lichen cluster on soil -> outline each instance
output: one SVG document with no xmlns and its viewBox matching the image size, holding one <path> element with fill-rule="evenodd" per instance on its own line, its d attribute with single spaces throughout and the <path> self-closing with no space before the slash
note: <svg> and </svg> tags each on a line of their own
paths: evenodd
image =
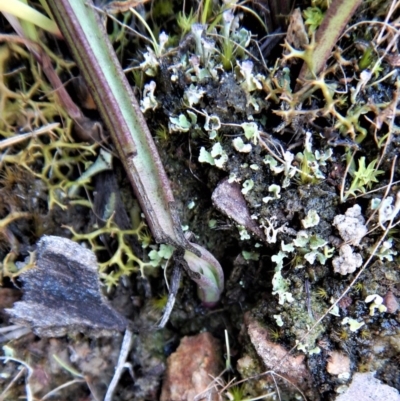
<svg viewBox="0 0 400 401">
<path fill-rule="evenodd" d="M 0 134 L 4 140 L 58 121 L 60 127 L 1 149 L 0 206 L 0 259 L 2 263 L 1 308 L 10 307 L 20 296 L 18 275 L 41 235 L 56 235 L 76 239 L 96 251 L 108 296 L 116 310 L 132 321 L 137 332 L 130 357 L 134 379 L 124 374 L 114 400 L 144 400 L 158 399 L 167 356 L 175 350 L 182 337 L 209 331 L 224 344 L 224 329 L 228 332 L 233 368 L 240 370 L 224 374 L 224 380 L 251 377 L 273 367 L 265 367 L 248 327 L 259 323 L 268 340 L 304 356 L 313 388 L 301 388 L 310 399 L 335 399 L 336 392 L 350 382 L 352 373 L 377 371 L 376 378 L 400 391 L 400 311 L 395 300 L 400 298 L 399 242 L 396 228 L 400 172 L 396 158 L 400 148 L 397 104 L 400 88 L 397 47 L 384 54 L 394 34 L 389 28 L 377 39 L 392 2 L 364 1 L 334 49 L 323 73 L 295 88 L 302 61 L 289 42 L 283 45 L 285 34 L 268 55 L 263 52 L 263 26 L 254 14 L 233 5 L 228 37 L 224 36 L 223 4 L 209 14 L 210 31 L 200 25 L 202 39 L 199 50 L 195 32 L 182 32 L 175 19 L 183 4 L 158 1 L 143 9 L 153 30 L 170 35 L 166 47 L 157 54 L 126 26 L 132 26 L 147 35 L 141 23 L 128 13 L 118 17 L 125 27 L 109 20 L 107 27 L 123 68 L 136 67 L 126 75 L 133 84 L 168 175 L 184 227 L 221 262 L 225 275 L 225 290 L 218 306 L 212 310 L 203 307 L 197 297 L 195 284 L 185 275 L 166 329 L 153 329 L 162 312 L 167 291 L 164 278 L 166 259 L 147 256 L 160 248 L 151 239 L 121 166 L 114 159 L 114 175 L 125 207 L 119 228 L 137 228 L 137 234 L 117 239 L 115 223 L 97 235 L 93 234 L 100 224 L 91 208 L 91 201 L 98 207 L 116 189 L 99 175 L 92 183 L 82 182 L 73 198 L 69 189 L 96 158 L 101 148 L 98 144 L 77 141 L 70 117 L 55 103 L 54 94 L 31 55 L 22 45 L 9 42 L 0 46 Z M 121 337 L 89 339 L 84 334 L 53 339 L 40 339 L 31 333 L 8 342 L 4 335 L 5 352 L 33 367 L 32 390 L 39 398 L 74 376 L 54 359 L 53 354 L 80 373 L 85 380 L 61 391 L 62 399 L 102 399 L 117 360 Z M 237 216 L 222 213 L 217 199 L 210 198 L 222 179 L 237 187 L 258 230 L 236 224 Z M 64 81 L 78 74 L 63 43 L 49 40 L 54 67 Z M 243 393 L 248 397 L 276 391 L 273 383 L 263 378 L 244 382 Z M 18 364 L 10 361 L 2 367 L 0 385 L 4 388 L 18 372 Z M 350 366 L 338 374 L 327 371 L 327 363 L 344 354 Z M 284 381 L 279 381 L 282 399 L 294 399 L 296 391 Z M 9 393 L 19 397 L 24 392 L 24 377 L 18 379 Z M 222 60 L 227 42 L 235 45 L 227 68 Z M 143 266 L 129 260 L 120 241 L 125 241 Z M 85 109 L 82 98 L 75 99 L 91 119 L 99 119 L 95 110 Z M 386 21 L 398 28 L 398 10 Z M 0 310 L 1 326 L 10 325 L 7 315 Z M 310 331 L 313 326 L 340 297 L 338 304 Z M 117 266 L 112 258 L 117 249 L 122 252 Z M 263 9 L 254 4 L 249 6 L 263 18 Z M 342 298 L 361 268 L 363 273 Z M 71 83 L 66 87 L 75 98 L 75 90 Z M 309 45 L 302 43 L 297 51 L 304 51 Z M 299 4 L 303 13 L 310 4 Z M 112 150 L 109 140 L 101 145 Z M 252 360 L 244 369 L 244 358 Z M 95 201 L 101 191 L 103 201 Z M 366 303 L 367 296 L 378 295 Z"/>
</svg>

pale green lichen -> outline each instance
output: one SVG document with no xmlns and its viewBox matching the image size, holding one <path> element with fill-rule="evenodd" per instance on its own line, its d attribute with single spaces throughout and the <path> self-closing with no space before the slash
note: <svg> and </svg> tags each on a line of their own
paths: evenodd
<svg viewBox="0 0 400 401">
<path fill-rule="evenodd" d="M 153 269 L 155 264 L 151 262 L 145 262 L 133 253 L 132 249 L 126 237 L 131 235 L 135 236 L 145 244 L 149 235 L 146 224 L 142 221 L 135 229 L 127 230 L 121 230 L 113 221 L 113 213 L 104 226 L 87 233 L 78 233 L 71 227 L 67 227 L 73 235 L 73 240 L 78 242 L 85 241 L 89 243 L 92 250 L 95 253 L 103 250 L 104 246 L 101 239 L 105 236 L 109 236 L 115 238 L 117 243 L 117 249 L 108 260 L 99 264 L 99 270 L 101 278 L 103 279 L 108 290 L 117 285 L 121 277 L 129 275 L 134 272 L 140 271 L 143 277 L 146 268 Z"/>
<path fill-rule="evenodd" d="M 272 196 L 268 196 L 263 198 L 262 201 L 265 203 L 267 203 L 273 200 L 282 198 L 281 197 L 280 192 L 281 191 L 281 187 L 279 185 L 273 184 L 268 187 L 268 191 L 272 193 L 274 195 Z"/>
<path fill-rule="evenodd" d="M 374 294 L 367 296 L 365 300 L 365 303 L 370 303 L 369 309 L 370 311 L 370 316 L 374 316 L 376 311 L 380 313 L 386 312 L 387 308 L 383 303 L 383 298 L 377 294 Z"/>
<path fill-rule="evenodd" d="M 228 155 L 223 149 L 220 143 L 218 142 L 213 145 L 211 152 L 208 152 L 203 146 L 200 150 L 200 154 L 198 160 L 202 163 L 207 163 L 215 166 L 222 169 L 227 161 L 228 161 Z"/>
<path fill-rule="evenodd" d="M 148 110 L 155 110 L 159 105 L 159 104 L 155 96 L 154 92 L 156 88 L 156 83 L 153 81 L 151 81 L 147 84 L 145 84 L 143 92 L 143 97 L 141 101 L 140 102 L 140 108 L 143 113 L 144 113 Z"/>
<path fill-rule="evenodd" d="M 359 322 L 355 319 L 349 317 L 345 317 L 342 321 L 342 325 L 348 324 L 351 332 L 355 332 L 359 330 L 365 323 L 363 322 Z"/>
<path fill-rule="evenodd" d="M 253 189 L 254 185 L 254 181 L 251 179 L 244 181 L 243 183 L 241 192 L 245 195 L 246 195 Z"/>
<path fill-rule="evenodd" d="M 382 244 L 379 248 L 377 252 L 375 254 L 380 260 L 385 261 L 393 261 L 393 257 L 399 253 L 393 249 L 392 250 L 393 244 L 393 238 L 389 238 L 388 240 L 382 242 Z M 372 247 L 371 251 L 375 248 L 373 247 Z"/>
<path fill-rule="evenodd" d="M 252 251 L 253 252 L 245 251 L 246 250 L 242 251 L 243 258 L 247 261 L 251 260 L 256 261 L 258 261 L 260 257 L 260 254 L 256 252 Z"/>
<path fill-rule="evenodd" d="M 281 327 L 285 324 L 284 323 L 282 319 L 282 317 L 279 313 L 278 315 L 273 315 L 274 320 L 275 319 L 277 326 Z"/>
<path fill-rule="evenodd" d="M 244 226 L 239 225 L 238 228 L 240 236 L 240 238 L 242 241 L 244 240 L 248 240 L 252 237 L 250 235 Z"/>
<path fill-rule="evenodd" d="M 188 120 L 186 116 L 183 114 L 181 114 L 177 117 L 170 117 L 169 120 L 170 120 L 169 127 L 170 132 L 188 132 L 192 125 L 192 122 Z"/>
<path fill-rule="evenodd" d="M 164 262 L 171 258 L 174 251 L 174 247 L 171 246 L 166 244 L 161 244 L 158 250 L 154 249 L 150 251 L 148 255 L 150 259 L 150 264 L 154 267 L 160 266 L 164 260 Z"/>
<path fill-rule="evenodd" d="M 303 219 L 301 221 L 304 228 L 310 228 L 315 226 L 319 224 L 320 220 L 320 218 L 316 210 L 312 209 L 308 211 L 307 216 Z"/>
<path fill-rule="evenodd" d="M 236 137 L 232 142 L 232 144 L 237 151 L 243 153 L 250 153 L 252 149 L 252 145 L 250 144 L 246 144 L 244 143 L 242 138 L 240 137 Z"/>
<path fill-rule="evenodd" d="M 257 145 L 259 139 L 260 133 L 258 129 L 257 124 L 253 122 L 245 122 L 247 123 L 242 123 L 241 126 L 243 128 L 245 136 L 247 139 L 252 141 L 254 145 Z"/>
</svg>

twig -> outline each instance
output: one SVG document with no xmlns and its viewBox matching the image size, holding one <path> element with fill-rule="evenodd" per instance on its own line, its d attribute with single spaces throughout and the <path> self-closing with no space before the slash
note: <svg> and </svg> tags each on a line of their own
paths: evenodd
<svg viewBox="0 0 400 401">
<path fill-rule="evenodd" d="M 0 401 L 4 401 L 7 393 L 16 381 L 18 381 L 21 376 L 25 373 L 26 368 L 24 367 L 19 371 L 17 375 L 15 375 L 9 384 L 4 389 L 0 395 Z"/>
<path fill-rule="evenodd" d="M 39 400 L 42 401 L 43 401 L 51 397 L 58 392 L 64 388 L 68 387 L 76 383 L 85 383 L 87 382 L 83 379 L 76 379 L 69 381 L 57 387 L 49 392 Z"/>
<path fill-rule="evenodd" d="M 315 41 L 316 45 L 313 51 L 311 60 L 304 64 L 299 74 L 298 81 L 302 81 L 312 79 L 321 72 L 328 59 L 332 55 L 332 50 L 342 32 L 345 28 L 348 22 L 355 12 L 361 3 L 361 0 L 337 0 L 332 3 L 326 13 L 322 23 L 316 32 Z"/>
<path fill-rule="evenodd" d="M 181 277 L 181 273 L 182 271 L 180 266 L 175 262 L 173 269 L 171 277 L 171 283 L 167 303 L 165 307 L 163 315 L 161 320 L 157 327 L 160 329 L 165 327 L 165 326 L 168 321 L 176 300 L 176 295 L 178 291 L 180 283 Z"/>
<path fill-rule="evenodd" d="M 56 128 L 61 124 L 58 123 L 53 123 L 44 126 L 38 129 L 31 132 L 13 136 L 13 137 L 8 138 L 1 141 L 0 142 L 0 149 L 3 149 L 7 147 L 12 146 L 25 140 L 26 139 L 34 137 L 43 134 L 47 133 Z"/>
<path fill-rule="evenodd" d="M 157 242 L 165 243 L 186 249 L 198 254 L 184 237 L 173 195 L 169 182 L 153 139 L 142 114 L 138 103 L 128 82 L 106 33 L 105 28 L 91 1 L 73 0 L 49 0 L 48 4 L 62 32 L 80 71 L 88 86 L 106 127 L 110 133 L 128 177 L 140 203 L 150 228 Z"/>
<path fill-rule="evenodd" d="M 121 349 L 118 360 L 114 375 L 110 383 L 105 396 L 104 401 L 112 401 L 114 392 L 122 374 L 123 369 L 126 367 L 125 365 L 131 346 L 133 334 L 129 329 L 126 329 L 124 337 L 121 345 Z"/>
<path fill-rule="evenodd" d="M 339 297 L 331 306 L 299 340 L 299 343 L 303 342 L 303 341 L 321 322 L 336 306 L 345 296 L 359 279 L 361 275 L 369 264 L 379 248 L 385 239 L 390 229 L 394 228 L 400 221 L 393 225 L 393 217 L 385 231 L 375 246 L 369 257 L 355 277 L 349 285 Z M 296 345 L 290 349 L 286 355 L 282 360 L 286 358 L 290 354 L 298 347 Z"/>
<path fill-rule="evenodd" d="M 191 277 L 200 287 L 209 286 L 213 287 L 216 303 L 223 289 L 223 271 L 217 260 L 205 249 L 197 245 L 192 244 L 185 238 L 171 187 L 153 139 L 130 85 L 125 75 L 99 16 L 94 9 L 91 0 L 49 0 L 48 4 L 70 48 L 72 54 L 86 82 L 106 127 L 109 131 L 131 184 L 134 190 L 156 242 L 165 243 L 186 251 L 185 258 L 194 255 L 215 272 L 214 277 L 218 277 L 218 283 L 211 282 L 210 277 L 200 272 L 193 258 L 188 263 L 190 269 L 196 271 Z M 207 296 L 203 290 L 202 295 Z"/>
<path fill-rule="evenodd" d="M 344 201 L 344 190 L 346 183 L 346 179 L 350 166 L 355 155 L 357 151 L 358 150 L 354 150 L 353 154 L 352 154 L 350 159 L 348 162 L 343 176 L 342 183 L 340 190 L 340 203 L 343 203 Z"/>
<path fill-rule="evenodd" d="M 33 372 L 33 370 L 30 365 L 23 361 L 12 357 L 0 357 L 0 360 L 8 361 L 10 360 L 23 365 L 26 369 L 28 373 L 26 377 L 25 382 L 26 400 L 29 401 L 33 401 L 33 395 L 29 383 L 30 378 Z"/>
</svg>

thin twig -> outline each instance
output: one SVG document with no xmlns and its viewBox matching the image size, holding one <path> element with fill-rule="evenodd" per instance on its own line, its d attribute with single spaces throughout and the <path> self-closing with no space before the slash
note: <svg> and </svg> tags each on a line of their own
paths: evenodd
<svg viewBox="0 0 400 401">
<path fill-rule="evenodd" d="M 160 322 L 157 327 L 160 329 L 165 327 L 165 326 L 168 321 L 176 300 L 176 295 L 178 291 L 181 279 L 181 274 L 182 270 L 178 263 L 175 263 L 173 269 L 171 277 L 171 283 L 167 303 L 165 307 L 163 315 Z"/>
<path fill-rule="evenodd" d="M 126 367 L 125 365 L 131 346 L 133 334 L 129 329 L 126 329 L 124 337 L 121 346 L 121 348 L 117 364 L 114 375 L 110 383 L 105 396 L 104 401 L 112 401 L 114 392 L 122 374 L 123 369 Z"/>
<path fill-rule="evenodd" d="M 29 381 L 32 375 L 33 371 L 32 367 L 25 362 L 21 360 L 11 357 L 0 357 L 0 360 L 8 361 L 10 360 L 19 363 L 25 367 L 28 373 L 27 374 L 25 380 L 26 401 L 32 401 L 34 400 L 31 388 L 30 389 Z"/>
<path fill-rule="evenodd" d="M 26 368 L 24 367 L 19 371 L 17 375 L 14 376 L 12 380 L 6 387 L 2 392 L 0 395 L 0 401 L 6 400 L 5 399 L 5 397 L 7 393 L 13 385 L 25 372 Z"/>
<path fill-rule="evenodd" d="M 387 228 L 375 246 L 369 257 L 355 277 L 349 285 L 339 297 L 331 306 L 299 340 L 299 343 L 303 342 L 306 338 L 321 322 L 336 306 L 345 296 L 355 284 L 358 280 L 375 255 L 377 251 L 385 239 L 390 229 L 391 229 L 400 223 L 398 222 L 392 226 L 393 218 Z M 286 358 L 290 354 L 297 348 L 297 344 L 290 349 L 286 355 L 282 360 Z"/>
<path fill-rule="evenodd" d="M 395 85 L 396 89 L 394 92 L 393 99 L 391 103 L 388 107 L 391 108 L 391 116 L 387 116 L 391 119 L 388 125 L 388 135 L 380 158 L 376 166 L 377 170 L 382 162 L 383 158 L 392 139 L 394 122 L 396 115 L 395 111 L 396 111 L 399 100 L 400 82 L 398 78 Z"/>
<path fill-rule="evenodd" d="M 357 150 L 354 150 L 353 154 L 352 154 L 350 159 L 348 162 L 343 176 L 342 183 L 340 190 L 340 203 L 343 203 L 344 201 L 344 190 L 346 182 L 346 178 L 352 161 L 354 157 Z"/>
<path fill-rule="evenodd" d="M 25 140 L 26 139 L 30 138 L 47 133 L 52 133 L 51 131 L 56 128 L 61 124 L 57 123 L 52 123 L 39 128 L 31 132 L 13 136 L 14 137 L 7 138 L 1 141 L 0 142 L 0 149 L 3 149 L 7 147 L 12 146 L 21 142 Z"/>
<path fill-rule="evenodd" d="M 49 392 L 39 400 L 42 401 L 43 401 L 51 397 L 58 392 L 64 388 L 68 387 L 76 383 L 85 383 L 87 382 L 83 379 L 76 379 L 69 381 L 57 387 Z"/>
</svg>

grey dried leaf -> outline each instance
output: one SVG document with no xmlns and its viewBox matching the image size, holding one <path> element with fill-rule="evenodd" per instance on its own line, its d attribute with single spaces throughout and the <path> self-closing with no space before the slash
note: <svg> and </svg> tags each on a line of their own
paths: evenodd
<svg viewBox="0 0 400 401">
<path fill-rule="evenodd" d="M 37 335 L 47 337 L 58 337 L 67 334 L 82 332 L 94 336 L 110 335 L 112 332 L 125 330 L 127 323 L 126 319 L 111 307 L 101 292 L 96 258 L 93 252 L 68 239 L 54 236 L 43 236 L 37 244 L 36 266 L 21 275 L 24 292 L 22 301 L 15 303 L 12 309 L 5 310 L 10 314 L 13 322 L 23 325 L 29 325 Z"/>
</svg>

